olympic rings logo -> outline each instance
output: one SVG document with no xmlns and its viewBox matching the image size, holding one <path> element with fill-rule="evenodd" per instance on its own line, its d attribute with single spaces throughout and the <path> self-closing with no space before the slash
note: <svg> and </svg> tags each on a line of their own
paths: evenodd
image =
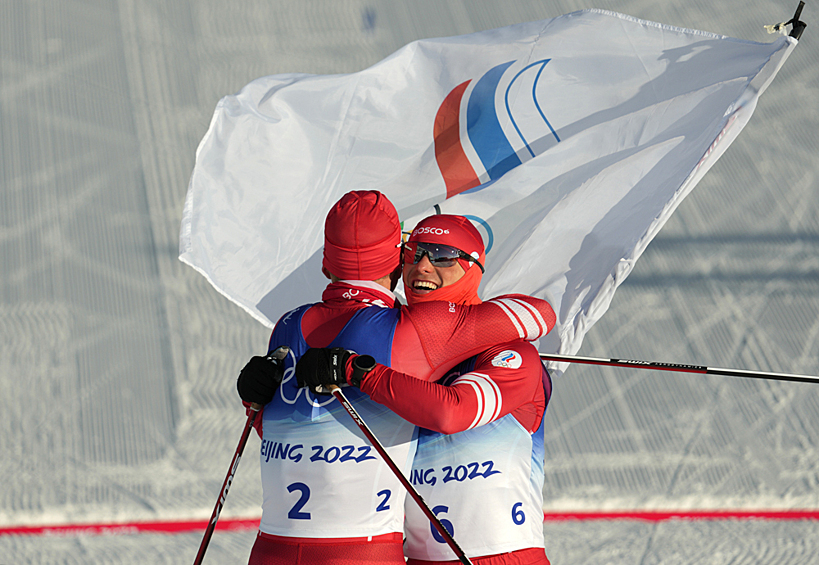
<svg viewBox="0 0 819 565">
<path fill-rule="evenodd" d="M 292 365 L 284 371 L 283 379 L 278 390 L 283 401 L 288 404 L 293 405 L 298 401 L 300 395 L 304 393 L 305 400 L 313 407 L 323 407 L 328 405 L 333 402 L 334 396 L 324 397 L 314 397 L 308 387 L 285 387 L 284 385 L 289 382 L 295 377 L 296 363 L 297 362 L 292 348 L 288 354 L 291 357 Z M 285 389 L 296 388 L 296 395 L 291 399 L 285 395 Z M 320 401 L 319 398 L 325 399 Z"/>
</svg>

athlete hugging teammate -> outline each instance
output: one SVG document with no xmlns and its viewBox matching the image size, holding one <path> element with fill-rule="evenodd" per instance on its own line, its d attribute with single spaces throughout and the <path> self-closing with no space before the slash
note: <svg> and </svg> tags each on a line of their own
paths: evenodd
<svg viewBox="0 0 819 565">
<path fill-rule="evenodd" d="M 282 364 L 252 359 L 241 373 L 238 385 L 243 401 L 263 404 L 262 455 L 263 515 L 250 564 L 317 563 L 404 563 L 403 536 L 410 562 L 423 563 L 452 560 L 453 553 L 432 534 L 429 521 L 409 501 L 405 509 L 403 488 L 333 397 L 316 394 L 308 384 L 356 384 L 344 392 L 407 477 L 436 475 L 436 481 L 417 481 L 417 488 L 451 529 L 468 556 L 500 563 L 493 554 L 516 555 L 517 562 L 546 563 L 540 511 L 543 466 L 542 419 L 551 388 L 535 349 L 524 341 L 544 336 L 554 324 L 555 316 L 548 302 L 523 295 L 510 295 L 483 302 L 476 296 L 486 254 L 479 234 L 467 219 L 457 216 L 432 216 L 419 224 L 402 250 L 398 213 L 382 193 L 368 191 L 348 193 L 332 208 L 326 220 L 323 271 L 331 280 L 319 303 L 306 305 L 285 314 L 271 333 L 270 352 L 284 344 L 291 349 Z M 354 375 L 350 351 L 370 355 L 379 363 L 367 375 Z M 409 306 L 399 306 L 392 291 L 399 277 L 401 252 L 404 258 L 403 278 Z M 343 372 L 330 364 L 340 350 L 346 354 Z"/>
</svg>

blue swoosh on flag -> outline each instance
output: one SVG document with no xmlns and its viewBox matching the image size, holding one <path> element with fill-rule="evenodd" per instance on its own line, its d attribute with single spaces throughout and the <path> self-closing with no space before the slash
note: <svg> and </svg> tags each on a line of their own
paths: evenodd
<svg viewBox="0 0 819 565">
<path fill-rule="evenodd" d="M 502 130 L 495 107 L 495 94 L 502 75 L 505 71 L 514 61 L 510 61 L 499 65 L 490 70 L 477 82 L 469 99 L 467 110 L 467 134 L 472 145 L 491 179 L 495 179 L 521 164 L 520 160 Z"/>
</svg>

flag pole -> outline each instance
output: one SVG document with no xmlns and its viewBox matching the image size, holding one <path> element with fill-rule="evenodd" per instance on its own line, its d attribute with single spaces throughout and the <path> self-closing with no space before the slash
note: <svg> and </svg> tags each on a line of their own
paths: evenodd
<svg viewBox="0 0 819 565">
<path fill-rule="evenodd" d="M 735 377 L 810 383 L 819 384 L 819 377 L 815 376 L 733 369 L 713 368 L 702 366 L 638 360 L 620 359 L 609 359 L 541 353 L 540 358 L 547 361 L 565 362 L 583 364 L 599 365 L 648 369 L 667 371 L 682 372 Z"/>
<path fill-rule="evenodd" d="M 792 29 L 789 35 L 799 41 L 804 30 L 808 25 L 800 20 L 801 13 L 804 6 L 804 1 L 800 0 L 799 4 L 793 17 L 788 23 L 792 23 Z"/>
<path fill-rule="evenodd" d="M 432 512 L 421 496 L 404 475 L 379 441 L 343 393 L 340 388 L 334 385 L 327 385 L 332 393 L 345 409 L 404 487 L 451 549 L 463 565 L 473 565 L 450 533 L 443 525 L 436 515 Z"/>
</svg>

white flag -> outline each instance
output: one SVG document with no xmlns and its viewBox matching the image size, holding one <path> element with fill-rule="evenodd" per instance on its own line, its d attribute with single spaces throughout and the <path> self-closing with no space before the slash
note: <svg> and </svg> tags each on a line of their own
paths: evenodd
<svg viewBox="0 0 819 565">
<path fill-rule="evenodd" d="M 466 215 L 478 225 L 488 249 L 481 294 L 485 297 L 517 291 L 549 299 L 558 315 L 557 329 L 541 342 L 541 351 L 571 354 L 578 350 L 584 335 L 609 307 L 614 291 L 670 215 L 748 122 L 756 103 L 797 42 L 788 36 L 771 43 L 757 43 L 643 21 L 611 12 L 588 10 L 550 19 L 456 37 L 415 41 L 366 70 L 354 74 L 323 76 L 292 74 L 263 77 L 219 101 L 208 132 L 200 144 L 187 196 L 181 231 L 180 258 L 207 277 L 214 287 L 265 324 L 272 325 L 282 313 L 302 303 L 318 301 L 326 281 L 320 272 L 324 217 L 332 205 L 349 190 L 380 190 L 394 202 L 407 232 L 419 219 L 436 212 Z"/>
</svg>

